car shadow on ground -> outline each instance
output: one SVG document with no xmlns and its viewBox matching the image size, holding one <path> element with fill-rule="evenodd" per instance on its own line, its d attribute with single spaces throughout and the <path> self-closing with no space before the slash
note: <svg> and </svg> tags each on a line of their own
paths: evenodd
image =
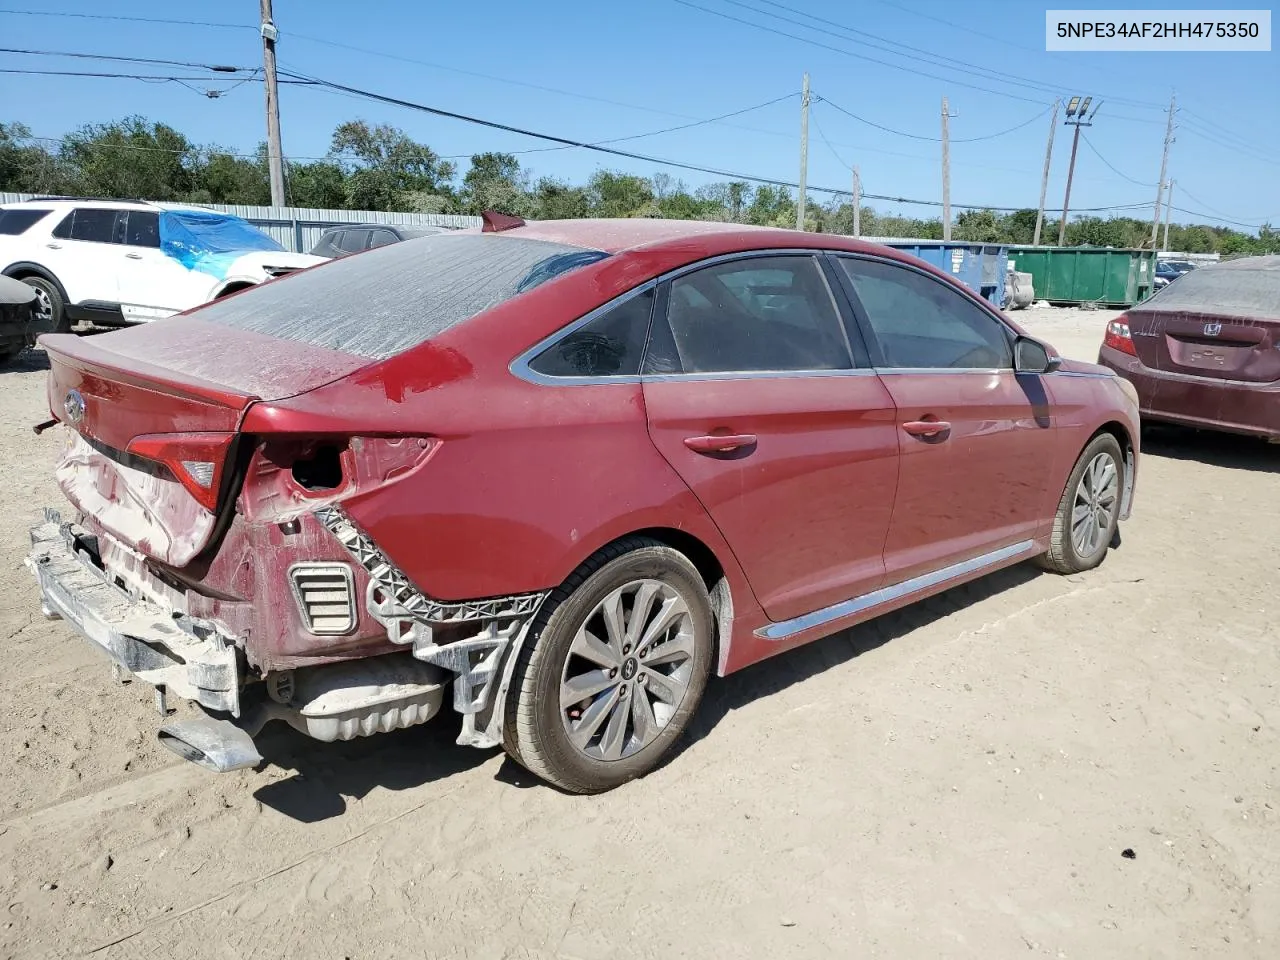
<svg viewBox="0 0 1280 960">
<path fill-rule="evenodd" d="M 266 764 L 263 770 L 293 770 L 292 775 L 260 786 L 252 795 L 262 804 L 300 822 L 312 823 L 344 815 L 349 801 L 359 801 L 374 789 L 408 790 L 451 777 L 488 761 L 496 751 L 459 747 L 454 741 L 460 727 L 460 718 L 447 706 L 436 719 L 423 725 L 345 742 L 328 743 L 315 741 L 280 722 L 268 723 L 255 742 Z"/>
<path fill-rule="evenodd" d="M 1159 425 L 1144 427 L 1142 441 L 1142 455 L 1188 461 L 1194 461 L 1215 467 L 1263 472 L 1280 472 L 1280 444 L 1269 443 L 1261 438 Z M 1138 480 L 1141 486 L 1141 469 Z"/>
<path fill-rule="evenodd" d="M 1044 573 L 1031 563 L 1023 563 L 999 571 L 902 609 L 797 648 L 720 679 L 713 677 L 688 733 L 672 757 L 709 736 L 728 714 L 761 698 L 773 695 L 829 669 L 840 666 L 946 616 L 1031 581 Z"/>
<path fill-rule="evenodd" d="M 49 371 L 50 367 L 48 356 L 42 349 L 28 348 L 8 363 L 4 364 L 0 371 L 7 373 L 23 373 Z"/>
<path fill-rule="evenodd" d="M 318 743 L 278 722 L 266 727 L 256 743 L 268 767 L 296 770 L 292 776 L 263 785 L 253 795 L 263 804 L 301 822 L 316 822 L 345 814 L 348 800 L 358 800 L 377 787 L 394 790 L 412 789 L 479 766 L 499 752 L 459 746 L 454 742 L 461 719 L 446 706 L 441 715 L 425 725 L 343 743 Z M 898 611 L 800 647 L 721 679 L 713 677 L 688 732 L 664 760 L 663 766 L 711 734 L 729 713 L 845 663 L 950 614 L 1024 584 L 1041 574 L 1032 564 L 1025 563 L 995 573 Z M 506 756 L 494 778 L 511 787 L 555 790 Z"/>
</svg>

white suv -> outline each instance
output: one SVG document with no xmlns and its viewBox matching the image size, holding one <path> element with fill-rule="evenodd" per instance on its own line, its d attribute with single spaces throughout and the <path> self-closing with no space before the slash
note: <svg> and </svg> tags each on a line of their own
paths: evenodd
<svg viewBox="0 0 1280 960">
<path fill-rule="evenodd" d="M 106 325 L 132 324 L 163 318 L 294 270 L 325 262 L 324 258 L 287 252 L 267 235 L 240 218 L 195 207 L 146 202 L 42 199 L 0 206 L 0 273 L 26 282 L 37 290 L 37 319 L 43 329 L 65 331 L 80 319 Z"/>
</svg>

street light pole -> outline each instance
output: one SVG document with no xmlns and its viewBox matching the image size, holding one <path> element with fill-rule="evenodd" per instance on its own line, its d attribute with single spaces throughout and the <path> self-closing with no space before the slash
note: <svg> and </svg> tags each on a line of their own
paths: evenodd
<svg viewBox="0 0 1280 960">
<path fill-rule="evenodd" d="M 1092 120 L 1101 104 L 1095 106 L 1092 113 L 1088 112 L 1092 97 L 1083 97 L 1075 96 L 1070 99 L 1067 107 L 1065 124 L 1075 126 L 1070 162 L 1064 197 L 1062 217 L 1059 228 L 1058 245 L 1065 246 L 1065 236 L 1069 210 L 1070 197 L 1081 126 L 1092 126 Z"/>
</svg>

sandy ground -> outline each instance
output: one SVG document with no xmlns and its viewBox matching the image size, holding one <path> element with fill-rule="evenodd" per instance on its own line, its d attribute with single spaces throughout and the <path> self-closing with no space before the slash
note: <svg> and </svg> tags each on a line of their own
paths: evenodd
<svg viewBox="0 0 1280 960">
<path fill-rule="evenodd" d="M 156 718 L 146 688 L 114 683 L 105 662 L 63 625 L 39 620 L 36 590 L 20 562 L 35 509 L 59 500 L 48 468 L 57 440 L 29 432 L 43 416 L 44 358 L 38 352 L 0 378 L 0 456 L 4 463 L 0 543 L 0 957 L 308 958 L 952 957 L 1153 958 L 1280 956 L 1280 717 L 1275 544 L 1280 537 L 1280 449 L 1238 439 L 1169 434 L 1149 439 L 1134 517 L 1102 569 L 1066 579 L 1019 567 L 713 684 L 692 737 L 674 761 L 647 779 L 598 798 L 569 797 L 537 784 L 500 754 L 455 748 L 453 719 L 366 741 L 326 747 L 280 728 L 265 740 L 266 769 L 218 777 L 177 759 L 155 743 Z M 1017 319 L 1073 357 L 1093 358 L 1107 313 L 1024 311 Z"/>
</svg>

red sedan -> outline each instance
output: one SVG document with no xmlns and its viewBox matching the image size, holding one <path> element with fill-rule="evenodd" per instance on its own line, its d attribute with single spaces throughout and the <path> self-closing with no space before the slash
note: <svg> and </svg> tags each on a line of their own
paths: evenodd
<svg viewBox="0 0 1280 960">
<path fill-rule="evenodd" d="M 502 747 L 530 770 L 571 792 L 603 791 L 653 769 L 687 725 L 709 680 L 1002 567 L 1032 558 L 1062 573 L 1100 564 L 1132 502 L 1140 430 L 1134 389 L 1103 367 L 1062 360 L 960 284 L 908 255 L 848 238 L 720 224 L 647 220 L 528 223 L 489 215 L 483 231 L 425 237 L 328 263 L 162 321 L 93 338 L 48 335 L 50 409 L 69 437 L 56 477 L 73 508 L 69 521 L 48 510 L 30 556 L 48 615 L 59 616 L 160 692 L 199 703 L 203 719 L 167 723 L 160 735 L 176 752 L 220 771 L 262 762 L 252 738 L 273 717 L 325 741 L 419 724 L 439 711 L 449 688 L 465 744 Z"/>
<path fill-rule="evenodd" d="M 1108 324 L 1097 361 L 1135 384 L 1143 418 L 1191 427 L 1261 437 L 1280 442 L 1280 255 L 1250 257 L 1192 270 Z"/>
</svg>

